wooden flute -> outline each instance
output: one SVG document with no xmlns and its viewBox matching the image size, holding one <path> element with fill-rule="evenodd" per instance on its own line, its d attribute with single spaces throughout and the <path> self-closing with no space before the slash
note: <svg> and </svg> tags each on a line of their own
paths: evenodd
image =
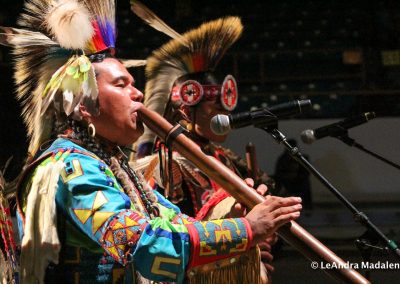
<svg viewBox="0 0 400 284">
<path fill-rule="evenodd" d="M 240 178 L 218 160 L 203 153 L 199 146 L 181 133 L 179 125 L 173 126 L 159 114 L 142 106 L 138 111 L 139 117 L 142 122 L 165 142 L 189 160 L 216 182 L 220 185 L 238 201 L 250 208 L 264 201 L 264 197 L 260 195 Z M 334 269 L 327 269 L 323 271 L 329 274 L 329 275 L 340 281 L 348 283 L 371 283 L 359 273 L 347 265 L 344 261 L 298 224 L 293 221 L 278 230 L 278 235 L 310 260 L 325 263 L 331 263 Z"/>
</svg>

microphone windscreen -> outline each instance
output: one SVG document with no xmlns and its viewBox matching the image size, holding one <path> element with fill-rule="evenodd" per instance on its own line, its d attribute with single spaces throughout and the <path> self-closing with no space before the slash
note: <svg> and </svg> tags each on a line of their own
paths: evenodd
<svg viewBox="0 0 400 284">
<path fill-rule="evenodd" d="M 231 129 L 229 119 L 230 118 L 226 115 L 218 114 L 211 119 L 210 123 L 210 127 L 213 133 L 217 135 L 226 135 Z"/>
<path fill-rule="evenodd" d="M 316 139 L 314 133 L 314 131 L 310 129 L 306 130 L 304 130 L 301 134 L 301 139 L 304 143 L 309 144 L 313 143 Z"/>
</svg>

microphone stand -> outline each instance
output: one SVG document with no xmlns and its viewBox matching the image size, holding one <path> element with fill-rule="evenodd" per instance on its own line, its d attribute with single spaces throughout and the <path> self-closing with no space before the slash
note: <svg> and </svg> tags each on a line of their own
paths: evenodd
<svg viewBox="0 0 400 284">
<path fill-rule="evenodd" d="M 355 242 L 356 247 L 358 248 L 361 253 L 362 257 L 364 261 L 369 261 L 371 258 L 372 252 L 374 248 L 381 249 L 386 249 L 377 246 L 379 241 L 376 233 L 368 228 L 364 234 L 358 238 Z M 339 127 L 340 128 L 335 131 L 329 136 L 336 138 L 351 147 L 355 147 L 364 152 L 394 167 L 395 168 L 400 169 L 400 166 L 393 162 L 365 148 L 360 144 L 356 142 L 353 138 L 349 137 L 347 129 L 343 129 Z M 370 272 L 371 271 L 367 270 L 365 275 L 367 279 L 370 279 Z"/>
<path fill-rule="evenodd" d="M 395 168 L 400 169 L 400 166 L 393 162 L 365 148 L 354 140 L 348 136 L 348 131 L 344 129 L 343 128 L 341 132 L 335 132 L 330 135 L 330 136 L 338 139 L 346 144 L 351 147 L 355 147 L 362 151 L 363 151 L 384 162 L 394 167 Z"/>
<path fill-rule="evenodd" d="M 293 158 L 298 162 L 312 174 L 334 194 L 353 214 L 353 217 L 355 221 L 366 227 L 367 231 L 363 236 L 356 240 L 356 245 L 360 250 L 364 261 L 369 261 L 373 248 L 377 242 L 377 240 L 381 240 L 385 246 L 385 250 L 391 250 L 400 260 L 400 250 L 395 241 L 388 239 L 370 220 L 367 215 L 360 211 L 316 169 L 301 153 L 297 147 L 292 147 L 287 141 L 286 137 L 277 128 L 277 120 L 263 125 L 254 125 L 257 127 L 267 132 L 275 139 L 278 144 L 283 144 Z"/>
</svg>

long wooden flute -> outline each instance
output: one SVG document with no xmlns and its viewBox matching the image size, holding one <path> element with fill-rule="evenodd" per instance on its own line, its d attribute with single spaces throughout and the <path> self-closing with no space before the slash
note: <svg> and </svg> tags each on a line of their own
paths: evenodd
<svg viewBox="0 0 400 284">
<path fill-rule="evenodd" d="M 219 161 L 214 158 L 203 153 L 199 146 L 178 131 L 180 126 L 173 126 L 159 114 L 146 108 L 144 106 L 138 110 L 139 117 L 142 122 L 165 142 L 171 146 L 183 156 L 189 160 L 216 182 L 220 185 L 238 201 L 250 208 L 264 201 L 264 197 L 258 194 L 255 190 L 250 187 L 239 177 Z M 325 263 L 329 263 L 336 269 L 327 269 L 323 271 L 338 280 L 348 283 L 371 283 L 359 273 L 350 267 L 345 262 L 309 233 L 294 221 L 285 226 L 281 227 L 278 231 L 279 236 L 310 260 Z"/>
<path fill-rule="evenodd" d="M 256 156 L 256 152 L 254 144 L 253 145 L 250 141 L 246 146 L 246 160 L 248 172 L 248 176 L 252 178 L 253 179 L 255 184 L 259 184 L 258 183 L 259 175 L 258 177 L 259 170 L 257 161 Z"/>
</svg>

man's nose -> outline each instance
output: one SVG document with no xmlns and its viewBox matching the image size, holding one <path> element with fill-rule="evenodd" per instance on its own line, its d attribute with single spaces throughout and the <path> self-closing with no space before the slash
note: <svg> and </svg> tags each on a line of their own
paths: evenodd
<svg viewBox="0 0 400 284">
<path fill-rule="evenodd" d="M 132 86 L 131 91 L 131 100 L 139 102 L 142 102 L 144 96 L 142 92 L 136 88 Z"/>
</svg>

